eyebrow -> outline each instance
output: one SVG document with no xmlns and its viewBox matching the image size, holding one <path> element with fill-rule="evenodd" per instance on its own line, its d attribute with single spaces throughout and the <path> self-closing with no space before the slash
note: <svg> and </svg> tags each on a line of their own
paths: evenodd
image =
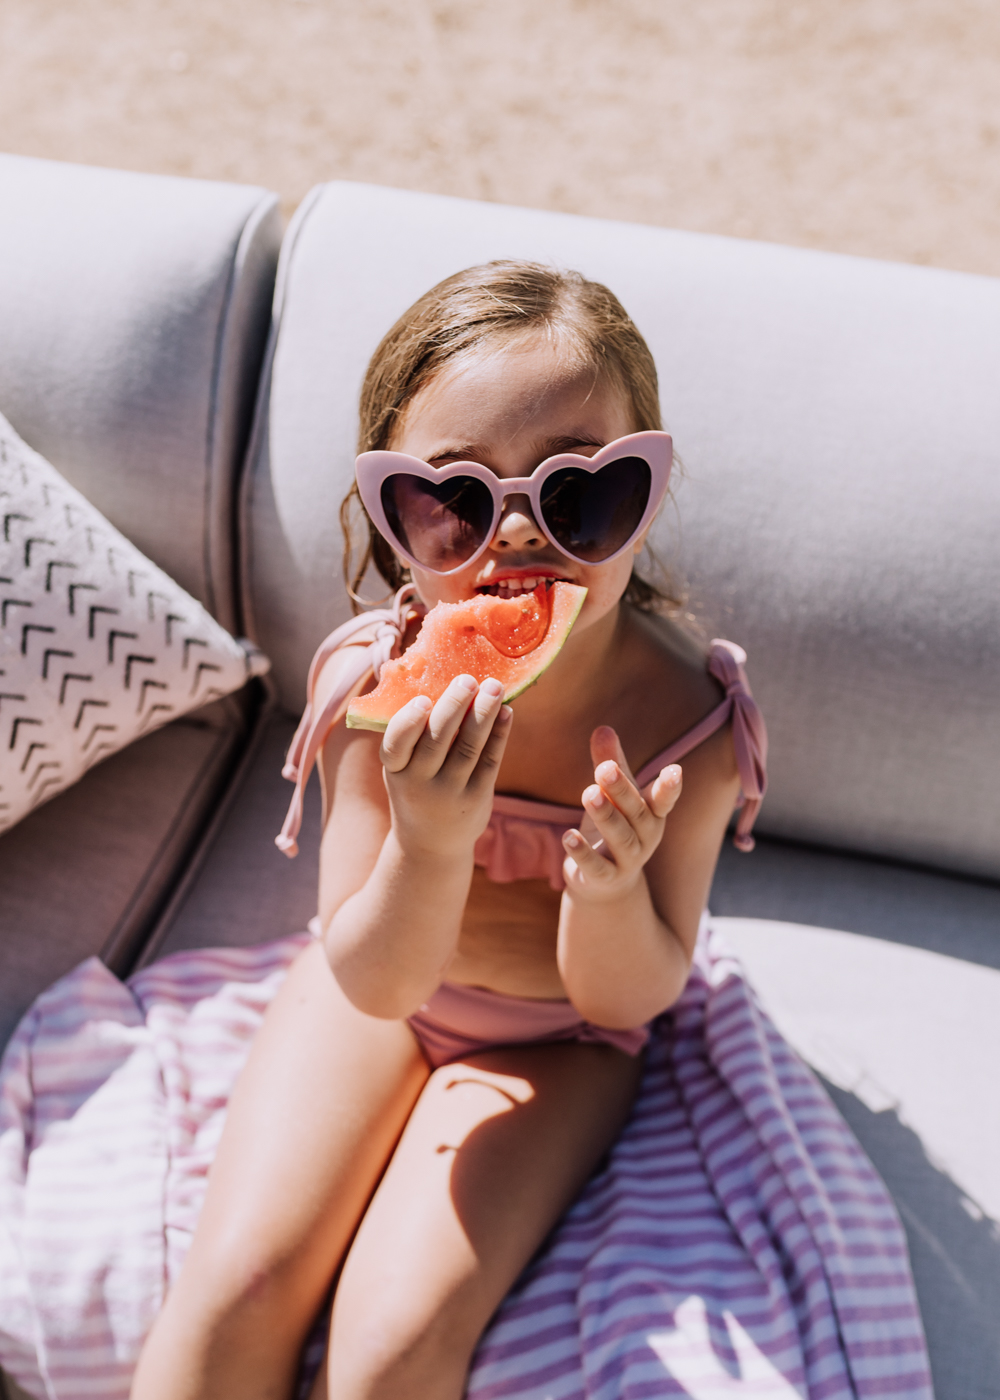
<svg viewBox="0 0 1000 1400">
<path fill-rule="evenodd" d="M 607 444 L 591 434 L 581 433 L 572 433 L 546 440 L 538 445 L 539 455 L 538 462 L 580 447 L 590 446 L 600 448 Z M 479 460 L 490 455 L 490 449 L 483 444 L 468 443 L 458 446 L 445 448 L 434 453 L 430 460 L 438 460 L 445 457 L 452 457 L 462 460 Z"/>
</svg>

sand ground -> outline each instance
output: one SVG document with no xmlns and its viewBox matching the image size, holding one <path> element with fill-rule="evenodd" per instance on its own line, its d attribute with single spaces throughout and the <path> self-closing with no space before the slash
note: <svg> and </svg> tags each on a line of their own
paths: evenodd
<svg viewBox="0 0 1000 1400">
<path fill-rule="evenodd" d="M 0 0 L 0 149 L 104 165 L 259 183 L 279 191 L 289 213 L 313 183 L 338 177 L 1000 274 L 1000 4 L 995 0 L 353 0 Z"/>
</svg>

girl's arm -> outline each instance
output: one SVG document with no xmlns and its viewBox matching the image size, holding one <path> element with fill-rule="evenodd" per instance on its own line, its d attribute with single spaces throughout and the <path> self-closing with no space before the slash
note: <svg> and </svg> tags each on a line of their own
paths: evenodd
<svg viewBox="0 0 1000 1400">
<path fill-rule="evenodd" d="M 472 875 L 474 845 L 489 820 L 495 778 L 509 731 L 510 709 L 502 704 L 502 686 L 487 680 L 479 687 L 471 677 L 457 677 L 436 705 L 419 696 L 394 716 L 376 753 L 374 735 L 336 731 L 326 746 L 322 766 L 326 812 L 320 864 L 320 916 L 328 958 L 342 990 L 360 1010 L 379 1017 L 401 1018 L 413 1013 L 437 988 L 455 950 Z M 329 683 L 323 675 L 318 691 Z"/>
<path fill-rule="evenodd" d="M 559 967 L 568 996 L 584 1018 L 611 1028 L 632 1028 L 644 1023 L 676 1001 L 687 979 L 698 929 L 724 833 L 740 788 L 729 728 L 712 737 L 686 760 L 682 793 L 681 771 L 676 764 L 664 769 L 642 796 L 634 786 L 615 732 L 603 727 L 592 738 L 596 782 L 583 793 L 584 805 L 597 830 L 600 843 L 597 850 L 578 832 L 566 833 L 566 890 L 562 898 L 558 944 Z"/>
</svg>

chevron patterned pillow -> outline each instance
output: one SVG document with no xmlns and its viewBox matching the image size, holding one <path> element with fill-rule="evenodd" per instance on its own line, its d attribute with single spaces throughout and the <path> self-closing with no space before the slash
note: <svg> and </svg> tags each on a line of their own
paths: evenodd
<svg viewBox="0 0 1000 1400">
<path fill-rule="evenodd" d="M 235 641 L 191 596 L 141 553 L 39 454 L 29 448 L 0 414 L 0 833 L 75 781 L 95 763 L 170 720 L 241 687 L 250 676 L 265 674 L 270 663 L 252 644 Z"/>
</svg>

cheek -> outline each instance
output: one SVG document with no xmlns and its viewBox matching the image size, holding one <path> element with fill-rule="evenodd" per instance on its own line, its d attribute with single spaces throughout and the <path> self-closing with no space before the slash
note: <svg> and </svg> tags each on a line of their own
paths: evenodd
<svg viewBox="0 0 1000 1400">
<path fill-rule="evenodd" d="M 451 576 L 442 576 L 411 567 L 411 575 L 420 599 L 429 610 L 439 602 L 453 603 L 465 600 L 473 596 L 475 592 L 471 576 L 463 571 Z"/>
<path fill-rule="evenodd" d="M 587 576 L 580 579 L 588 588 L 588 594 L 580 619 L 590 623 L 605 615 L 619 603 L 627 587 L 631 576 L 634 557 L 630 551 L 610 564 L 589 570 Z"/>
</svg>

